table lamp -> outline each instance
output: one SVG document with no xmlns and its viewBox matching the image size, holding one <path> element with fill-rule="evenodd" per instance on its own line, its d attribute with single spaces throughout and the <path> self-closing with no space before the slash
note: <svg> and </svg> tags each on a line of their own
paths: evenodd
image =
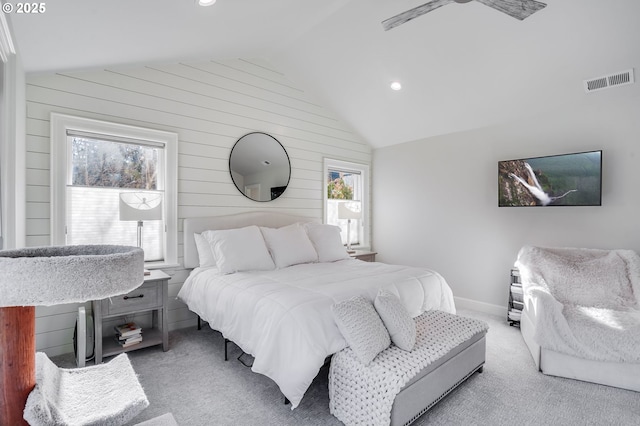
<svg viewBox="0 0 640 426">
<path fill-rule="evenodd" d="M 137 246 L 142 248 L 142 235 L 143 221 L 148 220 L 162 220 L 162 195 L 157 193 L 141 192 L 124 192 L 119 194 L 120 201 L 119 204 L 119 217 L 121 221 L 137 221 Z"/>
<path fill-rule="evenodd" d="M 360 202 L 342 202 L 338 204 L 338 219 L 343 220 L 347 219 L 347 253 L 353 253 L 356 251 L 351 249 L 351 239 L 350 228 L 351 220 L 358 220 L 362 218 L 362 213 L 360 207 Z M 356 207 L 358 209 L 353 211 L 352 207 Z"/>
<path fill-rule="evenodd" d="M 0 423 L 11 425 L 24 425 L 23 412 L 27 398 L 35 385 L 35 306 L 47 306 L 66 303 L 78 303 L 111 297 L 129 292 L 142 284 L 144 279 L 144 251 L 137 247 L 106 245 L 79 245 L 75 246 L 58 246 L 27 248 L 14 250 L 0 250 Z"/>
</svg>

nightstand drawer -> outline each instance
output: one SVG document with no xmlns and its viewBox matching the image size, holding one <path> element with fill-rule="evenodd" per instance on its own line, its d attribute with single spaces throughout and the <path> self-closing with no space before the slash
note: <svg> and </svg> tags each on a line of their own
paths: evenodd
<svg viewBox="0 0 640 426">
<path fill-rule="evenodd" d="M 103 311 L 105 316 L 123 314 L 130 312 L 134 312 L 161 307 L 162 307 L 162 295 L 161 288 L 154 283 L 148 285 L 144 284 L 140 287 L 124 295 L 115 296 L 101 301 Z"/>
</svg>

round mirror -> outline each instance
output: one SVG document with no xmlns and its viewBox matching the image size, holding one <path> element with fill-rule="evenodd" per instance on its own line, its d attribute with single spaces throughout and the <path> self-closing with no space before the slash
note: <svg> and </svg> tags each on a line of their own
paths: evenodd
<svg viewBox="0 0 640 426">
<path fill-rule="evenodd" d="M 278 140 L 267 134 L 259 132 L 254 132 L 241 137 L 235 144 L 231 152 L 229 160 L 230 174 L 235 185 L 242 194 L 255 201 L 270 201 L 279 197 L 285 190 L 289 182 L 291 170 L 288 154 Z"/>
</svg>

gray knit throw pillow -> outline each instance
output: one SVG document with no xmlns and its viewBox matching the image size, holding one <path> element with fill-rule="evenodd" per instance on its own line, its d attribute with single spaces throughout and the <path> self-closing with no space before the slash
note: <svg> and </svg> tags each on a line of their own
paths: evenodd
<svg viewBox="0 0 640 426">
<path fill-rule="evenodd" d="M 358 358 L 364 365 L 368 365 L 380 352 L 389 347 L 391 343 L 389 334 L 373 305 L 369 300 L 361 296 L 357 296 L 350 299 L 335 304 L 332 308 L 335 321 L 340 331 L 350 347 Z"/>
<path fill-rule="evenodd" d="M 405 307 L 396 295 L 387 290 L 381 289 L 378 294 L 374 302 L 374 306 L 388 331 L 392 342 L 401 349 L 408 351 L 412 350 L 416 341 L 416 327 L 414 319 L 412 318 Z"/>
</svg>

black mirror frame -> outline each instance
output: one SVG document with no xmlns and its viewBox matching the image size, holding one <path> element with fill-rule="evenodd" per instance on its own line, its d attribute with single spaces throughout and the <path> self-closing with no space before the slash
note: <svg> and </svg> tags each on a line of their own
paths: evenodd
<svg viewBox="0 0 640 426">
<path fill-rule="evenodd" d="M 231 179 L 235 186 L 241 194 L 252 201 L 261 202 L 270 202 L 280 197 L 286 190 L 291 180 L 291 161 L 287 151 L 279 140 L 267 133 L 263 132 L 251 132 L 242 136 L 234 143 L 229 156 L 228 167 Z M 269 137 L 275 141 L 282 149 L 286 157 L 288 165 L 288 176 L 287 183 L 283 186 L 275 187 L 271 188 L 271 199 L 267 200 L 257 200 L 252 198 L 245 194 L 243 190 L 239 188 L 233 176 L 231 168 L 231 160 L 235 148 L 242 139 L 253 134 L 261 134 Z"/>
</svg>

